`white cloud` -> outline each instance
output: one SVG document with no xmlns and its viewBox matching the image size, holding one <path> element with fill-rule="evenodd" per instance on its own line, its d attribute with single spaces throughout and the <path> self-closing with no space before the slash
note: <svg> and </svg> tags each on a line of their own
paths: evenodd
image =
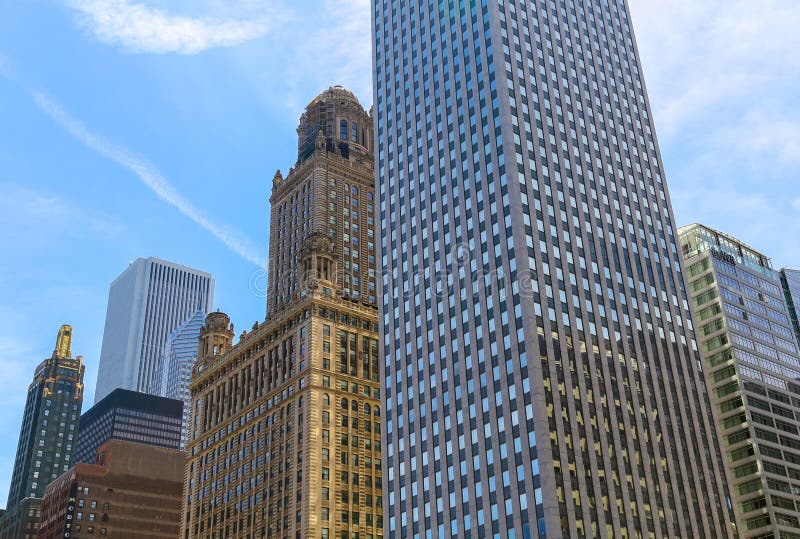
<svg viewBox="0 0 800 539">
<path fill-rule="evenodd" d="M 756 3 L 749 0 L 630 0 L 630 7 L 659 134 L 669 137 L 680 136 L 683 129 L 716 111 L 728 109 L 732 103 L 745 108 L 773 99 L 784 89 L 794 88 L 792 81 L 800 68 L 800 57 L 795 52 L 800 46 L 800 4 L 795 0 L 762 0 Z"/>
<path fill-rule="evenodd" d="M 800 161 L 800 109 L 796 106 L 797 87 L 800 82 L 800 31 L 800 1 L 784 0 L 629 0 L 635 32 L 678 224 L 700 221 L 739 237 L 773 258 L 777 265 L 797 265 L 800 258 L 796 243 L 800 230 L 800 207 L 792 204 L 800 194 L 795 168 Z"/>
<path fill-rule="evenodd" d="M 271 29 L 279 14 L 273 10 L 255 19 L 195 18 L 171 14 L 159 9 L 127 0 L 68 0 L 67 4 L 79 13 L 82 25 L 101 42 L 119 46 L 132 52 L 195 54 L 213 47 L 235 46 L 263 36 Z"/>
<path fill-rule="evenodd" d="M 294 123 L 307 104 L 320 92 L 333 85 L 342 85 L 355 93 L 365 108 L 369 109 L 373 97 L 372 84 L 370 0 L 317 0 L 318 8 L 283 12 L 289 22 L 278 27 L 267 37 L 267 47 L 262 50 L 239 50 L 233 58 L 244 76 L 248 79 L 254 91 L 267 106 L 278 109 L 286 113 L 286 121 Z"/>
<path fill-rule="evenodd" d="M 250 240 L 231 230 L 214 222 L 178 193 L 162 174 L 144 159 L 125 148 L 115 145 L 88 130 L 80 121 L 71 116 L 49 97 L 39 92 L 31 92 L 32 97 L 40 108 L 77 140 L 101 155 L 115 162 L 131 171 L 152 191 L 161 199 L 174 207 L 184 215 L 209 232 L 242 258 L 259 266 L 264 266 L 264 258 L 260 256 Z"/>
</svg>

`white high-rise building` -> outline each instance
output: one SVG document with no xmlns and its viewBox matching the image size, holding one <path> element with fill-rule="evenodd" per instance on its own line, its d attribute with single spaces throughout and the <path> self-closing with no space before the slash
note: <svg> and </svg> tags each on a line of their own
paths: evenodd
<svg viewBox="0 0 800 539">
<path fill-rule="evenodd" d="M 162 359 L 165 344 L 171 332 L 200 310 L 210 311 L 213 303 L 214 281 L 211 274 L 170 262 L 151 257 L 146 259 L 138 258 L 111 284 L 95 396 L 95 404 L 116 388 L 121 388 L 161 395 L 162 379 Z"/>
</svg>

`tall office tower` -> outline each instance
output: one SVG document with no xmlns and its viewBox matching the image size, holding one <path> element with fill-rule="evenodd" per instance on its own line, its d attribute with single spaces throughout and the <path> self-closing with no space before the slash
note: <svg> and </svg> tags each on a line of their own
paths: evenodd
<svg viewBox="0 0 800 539">
<path fill-rule="evenodd" d="M 713 402 L 718 412 L 719 429 L 732 483 L 732 493 L 740 520 L 739 530 L 743 538 L 800 538 L 800 378 L 800 357 L 782 291 L 780 275 L 771 268 L 770 259 L 730 236 L 705 226 L 695 224 L 679 229 L 689 287 L 695 305 L 698 328 Z"/>
<path fill-rule="evenodd" d="M 333 539 L 348 538 L 381 539 L 383 535 L 377 307 L 368 303 L 375 279 L 373 162 L 369 147 L 372 136 L 371 123 L 353 94 L 335 86 L 311 102 L 300 122 L 298 162 L 285 179 L 278 173 L 273 184 L 270 264 L 271 290 L 268 319 L 240 337 L 238 344 L 232 347 L 233 333 L 228 316 L 211 312 L 201 333 L 199 355 L 191 382 L 192 407 L 182 537 L 265 537 Z"/>
<path fill-rule="evenodd" d="M 196 361 L 200 331 L 204 323 L 206 314 L 204 310 L 199 310 L 170 334 L 165 345 L 162 360 L 162 381 L 160 395 L 170 399 L 175 399 L 184 402 L 181 441 L 180 447 L 184 450 L 188 435 L 190 396 L 189 387 L 192 370 Z"/>
<path fill-rule="evenodd" d="M 160 395 L 162 379 L 162 355 L 166 341 L 170 333 L 199 310 L 209 311 L 213 305 L 214 281 L 210 274 L 152 257 L 146 259 L 138 258 L 118 277 L 112 282 L 110 289 L 95 397 L 95 405 L 116 388 L 120 388 Z"/>
<path fill-rule="evenodd" d="M 127 441 L 175 450 L 181 449 L 184 401 L 165 398 L 154 395 L 121 389 L 116 389 L 81 416 L 75 449 L 73 463 L 83 463 L 94 464 L 98 448 L 110 440 L 118 440 Z"/>
<path fill-rule="evenodd" d="M 784 268 L 780 272 L 781 281 L 792 324 L 799 346 L 800 344 L 800 270 Z"/>
<path fill-rule="evenodd" d="M 624 0 L 492 0 L 436 1 L 374 0 L 373 21 L 377 174 L 380 200 L 381 264 L 388 272 L 381 285 L 387 494 L 383 502 L 390 537 L 647 537 L 723 537 L 732 533 L 725 473 L 695 341 L 669 198 L 627 5 Z"/>
<path fill-rule="evenodd" d="M 29 386 L 7 504 L 8 511 L 3 520 L 12 519 L 15 507 L 30 505 L 28 499 L 41 499 L 47 484 L 69 468 L 82 404 L 84 367 L 81 356 L 71 358 L 72 327 L 64 325 L 59 329 L 55 349 L 51 357 L 40 363 Z M 2 536 L 21 537 L 25 535 L 22 531 L 6 530 L 7 526 L 2 525 Z M 27 509 L 15 512 L 27 517 Z"/>
</svg>

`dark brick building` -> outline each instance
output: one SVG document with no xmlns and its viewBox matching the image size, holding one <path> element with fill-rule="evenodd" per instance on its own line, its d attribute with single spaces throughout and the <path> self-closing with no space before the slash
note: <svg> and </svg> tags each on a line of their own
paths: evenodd
<svg viewBox="0 0 800 539">
<path fill-rule="evenodd" d="M 111 439 L 98 449 L 96 464 L 78 463 L 47 486 L 41 505 L 39 539 L 74 538 L 93 536 L 172 538 L 178 537 L 182 494 L 184 455 L 181 451 Z"/>
</svg>

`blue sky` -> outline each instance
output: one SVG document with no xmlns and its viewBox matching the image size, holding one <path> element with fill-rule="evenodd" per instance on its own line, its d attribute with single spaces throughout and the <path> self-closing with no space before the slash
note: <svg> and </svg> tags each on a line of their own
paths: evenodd
<svg viewBox="0 0 800 539">
<path fill-rule="evenodd" d="M 157 256 L 212 272 L 217 282 L 216 305 L 231 314 L 239 332 L 264 316 L 259 264 L 267 255 L 269 185 L 276 169 L 287 170 L 296 157 L 296 124 L 304 105 L 327 86 L 340 83 L 355 91 L 367 108 L 371 104 L 369 0 L 4 0 L 0 5 L 0 370 L 0 478 L 0 506 L 5 502 L 26 390 L 36 364 L 51 353 L 60 323 L 74 325 L 73 354 L 83 354 L 87 368 L 85 410 L 92 400 L 109 284 L 135 257 Z M 723 229 L 771 255 L 776 265 L 800 267 L 800 95 L 800 3 L 789 0 L 629 0 L 678 223 L 699 221 Z"/>
</svg>

